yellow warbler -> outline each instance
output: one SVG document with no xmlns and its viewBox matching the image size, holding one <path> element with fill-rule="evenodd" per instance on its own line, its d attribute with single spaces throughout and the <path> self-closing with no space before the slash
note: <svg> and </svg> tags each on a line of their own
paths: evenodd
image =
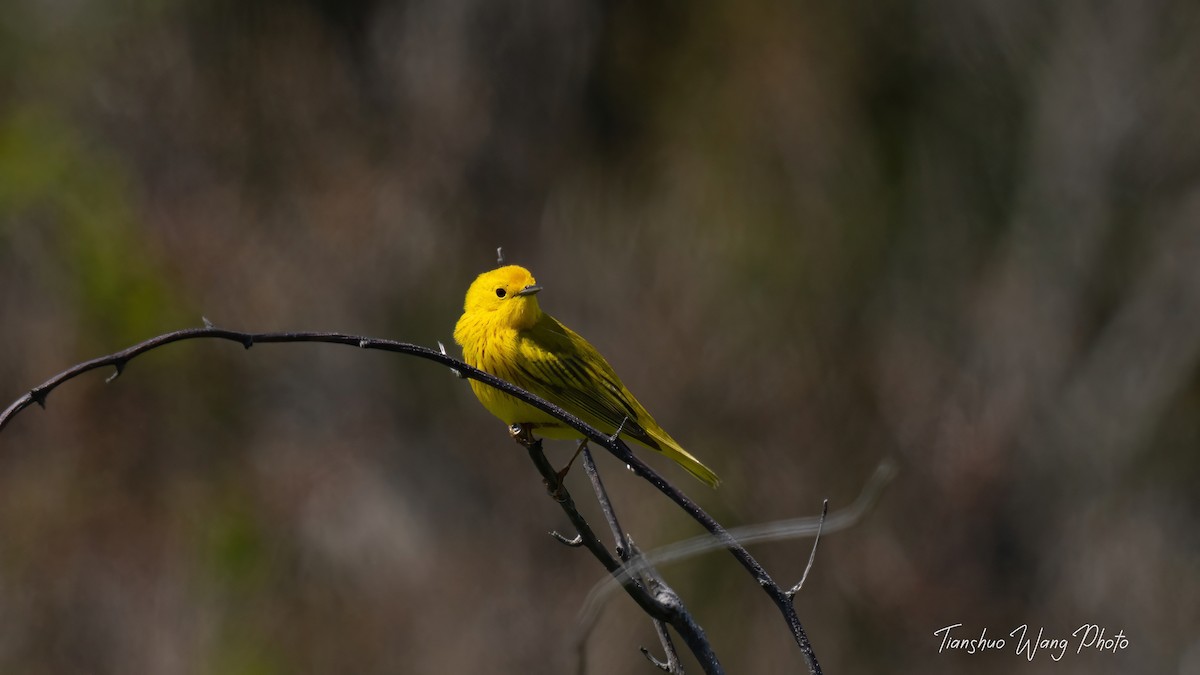
<svg viewBox="0 0 1200 675">
<path fill-rule="evenodd" d="M 462 346 L 464 362 L 518 386 L 566 410 L 602 432 L 611 434 L 621 427 L 621 436 L 667 455 L 705 483 L 715 487 L 719 481 L 715 473 L 682 448 L 652 417 L 628 390 L 602 355 L 589 342 L 541 310 L 535 295 L 541 290 L 529 270 L 512 264 L 479 275 L 467 291 L 463 313 L 456 325 L 453 338 Z M 470 386 L 485 408 L 508 425 L 527 424 L 547 438 L 578 439 L 583 435 L 553 417 L 512 396 L 473 379 Z"/>
</svg>

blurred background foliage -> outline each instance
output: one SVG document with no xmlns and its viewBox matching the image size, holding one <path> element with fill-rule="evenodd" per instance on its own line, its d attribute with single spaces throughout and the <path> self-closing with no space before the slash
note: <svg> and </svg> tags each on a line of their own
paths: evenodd
<svg viewBox="0 0 1200 675">
<path fill-rule="evenodd" d="M 544 307 L 595 342 L 665 427 L 726 479 L 715 492 L 663 467 L 728 526 L 816 513 L 822 497 L 847 506 L 880 459 L 898 457 L 903 473 L 862 526 L 826 539 L 798 606 L 827 672 L 1200 672 L 1200 377 L 1200 7 L 1190 2 L 753 2 L 749 3 L 189 0 L 81 2 L 15 0 L 0 15 L 0 381 L 10 399 L 69 365 L 202 319 L 244 330 L 330 329 L 429 344 L 448 340 L 469 281 L 493 264 L 497 245 L 538 275 Z M 46 411 L 28 410 L 0 438 L 0 673 L 569 673 L 573 616 L 601 568 L 543 533 L 566 526 L 525 458 L 458 380 L 425 362 L 328 346 L 179 343 L 139 359 L 111 386 L 93 375 L 53 392 Z M 798 672 L 802 663 L 773 607 L 728 556 L 713 554 L 665 569 L 732 673 Z M 1026 660 L 1011 653 L 938 654 L 934 630 L 955 623 L 1000 638 L 1024 622 L 1061 637 L 1087 622 L 1129 635 L 1128 651 Z M 697 534 L 697 526 L 607 458 L 599 459 L 626 524 L 644 549 Z M 635 647 L 657 641 L 630 601 L 616 600 L 589 641 L 590 673 L 650 673 Z M 809 543 L 782 542 L 753 549 L 783 584 L 800 575 Z"/>
</svg>

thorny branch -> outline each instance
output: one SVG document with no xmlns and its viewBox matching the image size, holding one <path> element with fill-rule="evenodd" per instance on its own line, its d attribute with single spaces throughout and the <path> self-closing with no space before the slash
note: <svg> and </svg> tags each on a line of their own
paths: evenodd
<svg viewBox="0 0 1200 675">
<path fill-rule="evenodd" d="M 405 354 L 433 361 L 457 371 L 464 377 L 482 382 L 518 398 L 566 423 L 592 442 L 603 447 L 673 501 L 718 540 L 752 576 L 777 607 L 803 656 L 811 675 L 821 674 L 819 663 L 788 594 L 745 549 L 717 522 L 694 502 L 634 455 L 627 445 L 618 438 L 605 435 L 570 413 L 524 390 L 438 351 L 408 343 L 329 332 L 275 332 L 251 333 L 217 328 L 206 323 L 205 327 L 178 330 L 157 336 L 115 353 L 77 364 L 37 386 L 15 401 L 0 414 L 0 431 L 17 414 L 35 403 L 43 407 L 49 394 L 63 383 L 92 370 L 107 367 L 115 368 L 111 380 L 120 375 L 128 363 L 139 355 L 170 343 L 193 339 L 221 339 L 239 343 L 248 349 L 257 343 L 281 343 L 304 342 L 340 344 Z M 616 568 L 616 563 L 605 549 L 604 553 Z"/>
</svg>

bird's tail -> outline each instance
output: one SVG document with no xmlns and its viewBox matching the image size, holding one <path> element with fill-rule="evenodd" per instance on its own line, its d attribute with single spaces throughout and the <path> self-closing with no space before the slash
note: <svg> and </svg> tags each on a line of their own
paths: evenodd
<svg viewBox="0 0 1200 675">
<path fill-rule="evenodd" d="M 687 470 L 691 474 L 711 487 L 717 487 L 721 481 L 715 473 L 696 458 L 685 450 L 667 434 L 663 432 L 649 431 L 650 434 L 658 444 L 657 449 Z"/>
</svg>

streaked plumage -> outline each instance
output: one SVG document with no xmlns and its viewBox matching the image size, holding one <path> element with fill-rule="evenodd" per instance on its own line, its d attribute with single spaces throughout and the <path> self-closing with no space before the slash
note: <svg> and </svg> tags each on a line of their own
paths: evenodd
<svg viewBox="0 0 1200 675">
<path fill-rule="evenodd" d="M 467 291 L 463 314 L 456 325 L 454 336 L 467 363 L 529 391 L 569 411 L 604 433 L 612 434 L 624 422 L 620 436 L 665 454 L 704 482 L 715 487 L 718 477 L 670 437 L 628 390 L 601 354 L 586 340 L 541 310 L 535 296 L 540 289 L 529 271 L 515 264 L 481 274 Z M 535 433 L 550 438 L 581 438 L 579 433 L 547 414 L 495 388 L 472 380 L 471 387 L 484 407 L 507 424 L 533 423 Z"/>
</svg>

